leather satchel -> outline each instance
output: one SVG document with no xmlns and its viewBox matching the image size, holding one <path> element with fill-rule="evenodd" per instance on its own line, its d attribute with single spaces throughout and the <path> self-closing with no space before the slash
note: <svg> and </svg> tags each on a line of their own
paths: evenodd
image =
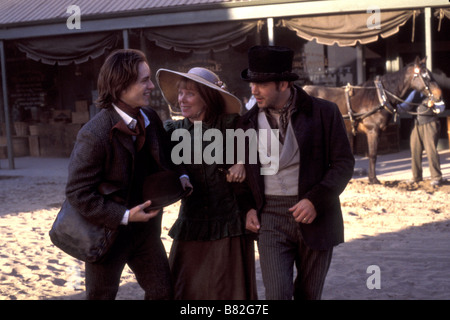
<svg viewBox="0 0 450 320">
<path fill-rule="evenodd" d="M 49 233 L 50 238 L 53 244 L 71 256 L 83 261 L 93 263 L 102 261 L 117 236 L 118 230 L 112 230 L 102 226 L 96 225 L 90 222 L 71 205 L 66 198 L 55 220 Z"/>
</svg>

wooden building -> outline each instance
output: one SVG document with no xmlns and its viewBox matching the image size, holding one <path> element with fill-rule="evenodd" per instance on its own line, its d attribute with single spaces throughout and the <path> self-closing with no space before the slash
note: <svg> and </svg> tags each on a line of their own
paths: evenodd
<svg viewBox="0 0 450 320">
<path fill-rule="evenodd" d="M 450 75 L 450 3 L 446 0 L 380 0 L 375 2 L 370 0 L 351 1 L 343 0 L 298 1 L 286 0 L 210 0 L 100 1 L 78 0 L 74 6 L 63 0 L 2 0 L 0 4 L 0 47 L 1 89 L 0 98 L 0 157 L 8 157 L 10 168 L 14 168 L 14 156 L 69 156 L 78 130 L 95 113 L 96 83 L 98 72 L 107 54 L 117 48 L 135 48 L 143 50 L 147 55 L 154 75 L 160 67 L 184 71 L 193 66 L 204 66 L 216 71 L 223 79 L 230 90 L 245 102 L 250 95 L 249 86 L 239 78 L 240 71 L 247 67 L 247 49 L 256 44 L 270 44 L 291 46 L 295 51 L 294 69 L 301 75 L 300 83 L 312 83 L 339 86 L 349 83 L 358 84 L 376 75 L 398 70 L 403 64 L 412 61 L 416 55 L 428 57 L 427 64 L 430 70 L 440 69 L 445 75 Z M 158 88 L 154 89 L 151 105 L 164 120 L 171 116 Z M 449 88 L 445 88 L 446 100 L 450 101 Z"/>
</svg>

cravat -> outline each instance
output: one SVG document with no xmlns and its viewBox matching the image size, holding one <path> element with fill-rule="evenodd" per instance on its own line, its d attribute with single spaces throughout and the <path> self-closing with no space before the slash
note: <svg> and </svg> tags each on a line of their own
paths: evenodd
<svg viewBox="0 0 450 320">
<path fill-rule="evenodd" d="M 116 104 L 117 107 L 126 113 L 131 117 L 137 120 L 137 124 L 133 131 L 128 127 L 122 119 L 112 128 L 111 132 L 116 129 L 124 133 L 132 136 L 136 136 L 136 145 L 137 151 L 141 150 L 145 142 L 145 121 L 140 109 L 142 108 L 134 108 L 128 105 L 122 101 L 118 101 Z"/>
<path fill-rule="evenodd" d="M 284 143 L 286 133 L 290 118 L 292 113 L 295 108 L 293 104 L 293 95 L 291 92 L 291 95 L 287 102 L 282 109 L 268 108 L 264 108 L 265 113 L 268 121 L 272 129 L 279 129 L 279 139 L 281 143 Z M 279 123 L 276 118 L 273 114 L 279 114 Z"/>
</svg>

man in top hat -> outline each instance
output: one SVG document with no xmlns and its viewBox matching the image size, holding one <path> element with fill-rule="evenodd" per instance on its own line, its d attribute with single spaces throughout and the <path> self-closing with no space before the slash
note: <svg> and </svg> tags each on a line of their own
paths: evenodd
<svg viewBox="0 0 450 320">
<path fill-rule="evenodd" d="M 241 78 L 250 84 L 251 92 L 256 100 L 255 105 L 240 119 L 240 127 L 245 130 L 250 129 L 256 130 L 261 134 L 261 129 L 278 130 L 279 136 L 279 171 L 271 175 L 261 175 L 261 161 L 255 164 L 245 162 L 247 182 L 253 196 L 253 208 L 247 212 L 247 229 L 258 234 L 258 243 L 262 273 L 267 299 L 320 299 L 326 275 L 331 261 L 333 247 L 344 241 L 343 232 L 343 220 L 340 206 L 339 195 L 345 188 L 353 173 L 354 161 L 342 118 L 338 108 L 334 103 L 310 96 L 292 81 L 298 80 L 298 75 L 292 72 L 293 51 L 289 48 L 273 46 L 254 46 L 248 52 L 249 68 L 242 71 Z M 297 268 L 297 278 L 293 284 L 293 268 L 294 262 Z"/>
</svg>

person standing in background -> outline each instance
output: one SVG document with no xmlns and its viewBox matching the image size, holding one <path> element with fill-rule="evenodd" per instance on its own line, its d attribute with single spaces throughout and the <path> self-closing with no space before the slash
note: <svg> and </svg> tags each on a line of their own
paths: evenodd
<svg viewBox="0 0 450 320">
<path fill-rule="evenodd" d="M 413 126 L 410 137 L 412 176 L 413 174 L 412 182 L 418 182 L 423 180 L 422 155 L 425 149 L 428 159 L 432 186 L 438 186 L 443 182 L 439 156 L 437 149 L 441 125 L 440 124 L 438 114 L 445 110 L 445 105 L 443 101 L 435 102 L 431 99 L 425 97 L 419 92 L 413 90 L 408 96 L 406 100 L 398 106 L 401 110 L 413 112 Z"/>
</svg>

